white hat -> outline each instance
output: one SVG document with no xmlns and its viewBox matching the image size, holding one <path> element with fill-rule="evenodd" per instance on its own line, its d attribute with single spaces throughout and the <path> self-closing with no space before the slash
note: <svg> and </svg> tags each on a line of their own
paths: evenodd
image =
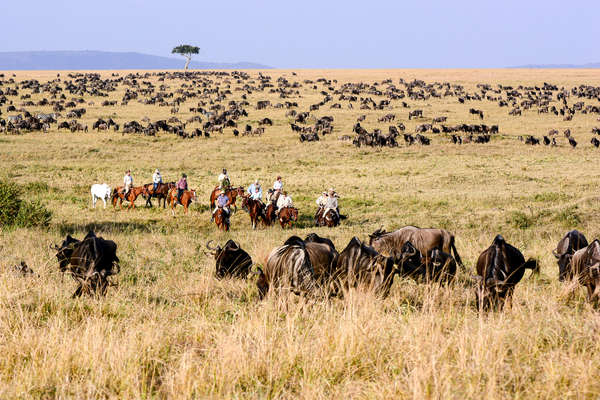
<svg viewBox="0 0 600 400">
<path fill-rule="evenodd" d="M 259 184 L 259 179 L 258 178 L 254 180 L 256 181 L 253 183 L 258 184 Z"/>
<path fill-rule="evenodd" d="M 158 168 L 155 170 L 155 173 L 159 173 L 160 172 Z"/>
</svg>

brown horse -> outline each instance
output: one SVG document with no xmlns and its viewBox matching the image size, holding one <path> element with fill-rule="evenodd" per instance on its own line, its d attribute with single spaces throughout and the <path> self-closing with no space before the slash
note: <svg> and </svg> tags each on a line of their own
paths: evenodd
<svg viewBox="0 0 600 400">
<path fill-rule="evenodd" d="M 144 197 L 146 197 L 146 207 L 152 207 L 151 199 L 154 197 L 158 198 L 158 207 L 160 207 L 160 202 L 162 198 L 163 202 L 163 208 L 167 208 L 166 207 L 167 200 L 170 189 L 175 188 L 175 182 L 170 182 L 166 183 L 159 183 L 155 191 L 153 188 L 153 183 L 145 184 L 144 187 L 146 188 L 148 195 Z"/>
<path fill-rule="evenodd" d="M 219 230 L 225 231 L 229 231 L 230 225 L 229 217 L 225 211 L 221 208 L 219 207 L 215 213 L 214 215 L 214 219 L 217 226 Z"/>
<path fill-rule="evenodd" d="M 237 212 L 236 200 L 236 196 L 241 196 L 240 197 L 244 195 L 244 188 L 241 186 L 236 188 L 230 187 L 225 190 L 225 193 L 229 199 L 229 204 L 234 206 Z M 217 185 L 212 192 L 210 198 L 210 212 L 214 211 L 215 207 L 215 203 L 216 199 L 222 191 Z"/>
<path fill-rule="evenodd" d="M 263 224 L 267 224 L 265 222 L 264 205 L 258 200 L 251 199 L 248 195 L 243 195 L 242 208 L 249 213 L 253 229 L 256 229 L 257 224 L 259 220 L 259 216 L 262 220 Z"/>
<path fill-rule="evenodd" d="M 317 220 L 317 226 L 321 226 L 334 227 L 339 225 L 340 221 L 340 217 L 335 210 L 328 210 L 326 214 L 324 214 L 323 210 L 319 210 Z"/>
<path fill-rule="evenodd" d="M 285 207 L 280 210 L 279 217 L 279 221 L 283 230 L 287 224 L 290 229 L 292 226 L 292 221 L 297 221 L 298 219 L 298 209 L 293 207 Z"/>
<path fill-rule="evenodd" d="M 264 216 L 265 216 L 263 220 L 266 226 L 270 226 L 276 221 L 277 217 L 276 213 L 277 207 L 273 202 L 269 202 L 265 209 Z"/>
<path fill-rule="evenodd" d="M 196 191 L 192 189 L 190 190 L 186 190 L 182 193 L 181 198 L 181 204 L 184 208 L 184 214 L 187 214 L 188 208 L 192 201 L 196 201 Z M 177 204 L 177 189 L 174 188 L 169 191 L 168 199 L 172 210 L 172 214 L 175 215 L 174 211 Z"/>
<path fill-rule="evenodd" d="M 140 194 L 147 194 L 146 190 L 144 186 L 132 187 L 127 195 L 127 198 L 125 198 L 125 194 L 123 192 L 124 186 L 118 186 L 113 190 L 112 199 L 113 208 L 115 208 L 117 203 L 118 198 L 120 201 L 120 207 L 122 210 L 124 201 L 129 201 L 130 203 L 128 209 L 135 208 L 135 201 Z"/>
</svg>

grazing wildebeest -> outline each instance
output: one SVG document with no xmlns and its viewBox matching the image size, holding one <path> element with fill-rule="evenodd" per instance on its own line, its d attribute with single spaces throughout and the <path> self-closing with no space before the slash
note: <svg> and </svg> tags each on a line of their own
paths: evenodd
<svg viewBox="0 0 600 400">
<path fill-rule="evenodd" d="M 382 229 L 378 229 L 370 235 L 369 245 L 373 246 L 375 250 L 385 255 L 392 257 L 398 264 L 401 259 L 402 247 L 406 242 L 410 241 L 427 258 L 431 250 L 437 248 L 446 253 L 453 255 L 457 263 L 462 267 L 464 266 L 455 246 L 455 238 L 453 234 L 444 229 L 428 228 L 420 228 L 413 226 L 407 226 L 392 232 L 387 232 Z"/>
<path fill-rule="evenodd" d="M 370 290 L 384 297 L 388 295 L 395 273 L 394 261 L 391 257 L 387 257 L 378 253 L 373 247 L 368 246 L 360 241 L 357 237 L 353 237 L 343 251 L 339 253 L 334 273 L 333 274 L 334 294 L 342 294 L 342 289 L 356 288 L 359 284 Z"/>
<path fill-rule="evenodd" d="M 286 240 L 283 246 L 278 247 L 272 250 L 268 258 L 264 271 L 259 267 L 257 285 L 260 299 L 263 299 L 267 294 L 270 288 L 278 290 L 289 290 L 294 293 L 300 295 L 312 294 L 316 287 L 316 283 L 314 279 L 314 271 L 311 263 L 310 256 L 306 248 L 305 242 L 300 238 L 296 236 L 292 236 Z"/>
<path fill-rule="evenodd" d="M 482 252 L 477 261 L 476 268 L 477 275 L 474 277 L 477 285 L 477 300 L 480 308 L 486 308 L 500 304 L 501 307 L 506 301 L 510 302 L 515 286 L 522 278 L 526 269 L 532 269 L 535 274 L 538 270 L 538 265 L 536 260 L 532 259 L 525 261 L 523 254 L 516 248 L 506 242 L 502 235 L 497 235 L 489 248 Z"/>
<path fill-rule="evenodd" d="M 206 243 L 206 247 L 214 257 L 216 262 L 216 270 L 215 274 L 218 279 L 226 277 L 246 278 L 250 271 L 252 264 L 252 260 L 248 253 L 241 248 L 237 243 L 229 239 L 223 247 L 219 245 L 212 247 L 210 247 L 212 240 Z"/>
<path fill-rule="evenodd" d="M 441 251 L 437 248 L 431 249 L 427 257 L 423 256 L 421 252 L 408 240 L 402 247 L 401 252 L 401 260 L 399 264 L 398 272 L 402 275 L 411 277 L 417 280 L 422 279 L 427 282 L 436 281 L 444 283 L 449 283 L 454 279 L 456 272 L 456 263 L 453 257 L 449 254 Z"/>
<path fill-rule="evenodd" d="M 59 263 L 59 268 L 61 272 L 67 272 L 78 282 L 78 286 L 72 297 L 78 297 L 85 293 L 90 295 L 94 294 L 105 295 L 110 282 L 108 278 L 112 275 L 116 274 L 120 271 L 119 260 L 116 254 L 117 246 L 113 241 L 103 239 L 102 237 L 98 237 L 91 231 L 80 241 L 68 235 L 61 245 L 62 246 L 53 245 L 52 248 L 57 251 L 56 256 Z"/>
<path fill-rule="evenodd" d="M 587 288 L 587 297 L 588 301 L 597 304 L 600 299 L 600 242 L 596 238 L 592 243 L 574 253 L 571 262 L 574 276 L 578 279 L 579 283 Z"/>
<path fill-rule="evenodd" d="M 309 254 L 310 260 L 313 267 L 315 280 L 323 287 L 329 284 L 337 262 L 338 253 L 333 243 L 330 239 L 321 237 L 315 233 L 310 233 L 304 240 L 306 248 Z"/>
<path fill-rule="evenodd" d="M 584 234 L 577 230 L 571 230 L 565 234 L 565 235 L 558 243 L 556 249 L 552 251 L 557 260 L 559 268 L 559 281 L 569 280 L 573 278 L 573 270 L 571 264 L 571 260 L 573 255 L 576 251 L 588 246 L 588 242 Z"/>
<path fill-rule="evenodd" d="M 413 117 L 422 117 L 423 113 L 423 111 L 421 110 L 412 110 L 414 111 L 410 111 L 408 115 L 410 121 Z"/>
<path fill-rule="evenodd" d="M 94 209 L 98 199 L 102 199 L 104 207 L 104 209 L 106 208 L 107 200 L 109 200 L 111 196 L 112 191 L 110 186 L 104 183 L 105 184 L 93 184 L 91 187 L 92 205 Z"/>
</svg>

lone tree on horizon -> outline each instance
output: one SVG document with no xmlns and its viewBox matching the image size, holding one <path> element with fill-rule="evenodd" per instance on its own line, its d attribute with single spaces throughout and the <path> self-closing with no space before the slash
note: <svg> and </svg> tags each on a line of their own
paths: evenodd
<svg viewBox="0 0 600 400">
<path fill-rule="evenodd" d="M 196 46 L 186 45 L 180 45 L 178 46 L 173 48 L 172 53 L 173 54 L 178 54 L 183 56 L 187 58 L 184 70 L 187 70 L 190 62 L 192 58 L 192 56 L 199 53 L 200 48 Z"/>
</svg>

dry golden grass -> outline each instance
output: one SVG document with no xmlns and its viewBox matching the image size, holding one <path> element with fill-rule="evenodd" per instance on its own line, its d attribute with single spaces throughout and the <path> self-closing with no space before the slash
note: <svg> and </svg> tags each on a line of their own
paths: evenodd
<svg viewBox="0 0 600 400">
<path fill-rule="evenodd" d="M 154 138 L 116 133 L 38 133 L 0 137 L 0 166 L 3 176 L 24 184 L 43 182 L 31 196 L 46 203 L 55 214 L 51 228 L 0 231 L 0 398 L 599 398 L 600 394 L 600 315 L 586 302 L 582 288 L 569 296 L 568 285 L 557 282 L 557 266 L 550 252 L 566 231 L 577 227 L 591 239 L 599 236 L 598 195 L 598 150 L 588 144 L 598 116 L 577 114 L 572 122 L 527 110 L 522 117 L 510 117 L 493 102 L 473 102 L 461 105 L 453 98 L 407 102 L 424 110 L 425 120 L 407 121 L 407 109 L 368 111 L 324 108 L 313 115 L 334 115 L 335 132 L 320 142 L 300 144 L 282 109 L 248 110 L 250 124 L 269 116 L 276 123 L 260 138 L 234 138 L 229 129 L 208 139 L 183 140 L 164 134 Z M 258 299 L 254 281 L 215 280 L 214 262 L 202 252 L 205 241 L 236 239 L 259 263 L 291 234 L 303 236 L 313 231 L 331 238 L 341 250 L 353 235 L 363 239 L 382 224 L 389 230 L 410 224 L 448 228 L 457 236 L 457 247 L 470 272 L 478 255 L 499 232 L 526 255 L 540 259 L 542 272 L 540 278 L 525 278 L 515 291 L 513 306 L 502 312 L 477 313 L 467 272 L 451 288 L 436 288 L 397 278 L 389 297 L 383 300 L 357 290 L 344 299 L 307 303 L 297 297 Z M 207 211 L 208 196 L 222 167 L 228 168 L 234 184 L 248 185 L 257 176 L 268 186 L 280 173 L 302 216 L 293 231 L 282 231 L 279 226 L 252 231 L 247 213 L 233 215 L 231 233 L 218 233 Z M 366 129 L 388 126 L 377 122 L 377 117 L 393 111 L 412 133 L 416 124 L 444 114 L 450 124 L 479 121 L 467 114 L 470 107 L 484 109 L 487 124 L 499 124 L 501 134 L 486 145 L 451 146 L 447 137 L 429 134 L 433 146 L 389 149 L 357 149 L 336 139 L 350 132 L 358 114 L 367 113 Z M 600 85 L 597 71 L 471 70 L 327 70 L 319 71 L 265 71 L 275 79 L 282 74 L 292 81 L 322 77 L 348 82 L 414 79 L 460 83 L 472 91 L 477 83 L 524 85 L 548 82 L 567 87 L 583 84 Z M 60 276 L 49 242 L 57 242 L 68 232 L 82 237 L 90 227 L 118 243 L 122 272 L 105 299 L 69 299 L 75 283 Z M 201 200 L 186 217 L 179 211 L 176 218 L 161 209 L 124 211 L 90 209 L 89 187 L 93 183 L 119 184 L 124 170 L 131 167 L 136 184 L 149 182 L 156 166 L 169 181 L 186 171 Z M 311 228 L 315 197 L 331 185 L 341 194 L 340 207 L 350 218 L 336 229 Z M 111 116 L 120 123 L 148 116 L 152 121 L 170 117 L 168 109 L 131 102 L 128 107 L 99 107 L 100 98 L 82 120 L 90 126 L 96 118 Z M 572 150 L 561 137 L 559 148 L 527 147 L 515 138 L 522 134 L 543 135 L 551 128 L 570 129 L 581 145 Z M 40 277 L 23 278 L 6 267 L 24 259 Z M 299 111 L 321 100 L 319 91 L 303 86 Z M 16 72 L 16 79 L 54 79 L 56 72 Z M 253 106 L 259 100 L 282 101 L 272 94 L 255 92 L 248 99 Z M 198 102 L 193 99 L 181 107 L 180 120 L 190 118 L 187 108 Z M 120 100 L 122 88 L 110 96 Z M 172 90 L 182 82 L 168 81 Z M 42 107 L 27 107 L 31 110 L 51 111 Z"/>
</svg>

